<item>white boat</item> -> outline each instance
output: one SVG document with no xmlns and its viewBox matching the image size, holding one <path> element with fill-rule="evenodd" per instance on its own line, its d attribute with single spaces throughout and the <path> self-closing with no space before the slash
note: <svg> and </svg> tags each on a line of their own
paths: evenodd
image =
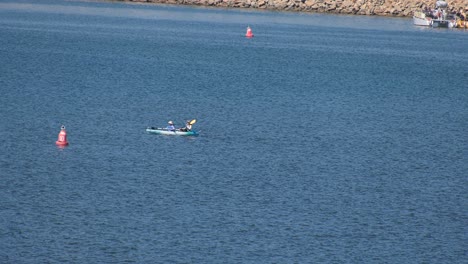
<svg viewBox="0 0 468 264">
<path fill-rule="evenodd" d="M 436 1 L 436 10 L 430 10 L 418 11 L 414 12 L 413 17 L 413 24 L 419 26 L 430 26 L 434 28 L 438 27 L 445 28 L 452 28 L 457 26 L 456 17 L 447 14 L 447 10 L 448 4 L 444 1 Z"/>
<path fill-rule="evenodd" d="M 457 27 L 457 18 L 452 15 L 445 15 L 445 14 L 441 17 L 436 19 L 432 19 L 431 24 L 432 27 L 435 28 L 439 27 L 440 28 L 453 28 Z"/>
<path fill-rule="evenodd" d="M 428 16 L 423 12 L 417 11 L 418 12 L 414 12 L 413 17 L 413 21 L 414 25 L 421 26 L 431 26 L 432 22 L 432 18 Z"/>
<path fill-rule="evenodd" d="M 448 28 L 449 26 L 449 21 L 442 19 L 433 19 L 431 25 L 431 27 L 436 28 Z"/>
</svg>

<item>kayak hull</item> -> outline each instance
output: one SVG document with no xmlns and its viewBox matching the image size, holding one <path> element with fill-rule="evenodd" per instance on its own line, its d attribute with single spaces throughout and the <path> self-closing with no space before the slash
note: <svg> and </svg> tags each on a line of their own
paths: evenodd
<svg viewBox="0 0 468 264">
<path fill-rule="evenodd" d="M 160 128 L 147 127 L 146 132 L 154 134 L 166 135 L 185 136 L 196 136 L 199 134 L 195 131 L 186 131 L 188 132 L 178 130 L 172 131 Z"/>
</svg>

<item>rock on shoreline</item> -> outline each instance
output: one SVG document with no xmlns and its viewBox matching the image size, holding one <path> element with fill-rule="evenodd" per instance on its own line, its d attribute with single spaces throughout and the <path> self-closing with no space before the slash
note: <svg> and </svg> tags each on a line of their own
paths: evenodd
<svg viewBox="0 0 468 264">
<path fill-rule="evenodd" d="M 364 15 L 391 16 L 407 17 L 412 16 L 413 12 L 426 7 L 434 9 L 436 0 L 119 0 L 122 1 L 132 2 L 155 3 L 181 5 L 189 5 L 208 6 L 230 8 L 252 8 L 274 10 L 326 13 Z M 468 11 L 468 0 L 447 0 L 449 12 L 455 12 L 461 9 Z"/>
</svg>

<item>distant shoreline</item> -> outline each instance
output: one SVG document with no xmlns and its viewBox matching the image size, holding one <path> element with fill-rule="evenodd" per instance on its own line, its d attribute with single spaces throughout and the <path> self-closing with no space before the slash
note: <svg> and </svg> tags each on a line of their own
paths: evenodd
<svg viewBox="0 0 468 264">
<path fill-rule="evenodd" d="M 182 5 L 203 6 L 230 8 L 237 8 L 258 9 L 284 11 L 308 12 L 338 14 L 357 15 L 392 16 L 401 17 L 411 17 L 415 11 L 418 11 L 424 8 L 434 8 L 436 1 L 432 0 L 113 0 L 116 1 L 142 3 Z M 453 0 L 447 1 L 449 12 L 455 12 L 461 9 L 468 11 L 468 0 Z"/>
</svg>

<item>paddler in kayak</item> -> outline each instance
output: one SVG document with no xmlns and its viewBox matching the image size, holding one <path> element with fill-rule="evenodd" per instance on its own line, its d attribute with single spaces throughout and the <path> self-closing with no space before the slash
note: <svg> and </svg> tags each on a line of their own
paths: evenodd
<svg viewBox="0 0 468 264">
<path fill-rule="evenodd" d="M 167 125 L 166 130 L 173 131 L 175 131 L 176 130 L 174 125 L 173 122 L 174 121 L 168 121 L 168 127 Z"/>
<path fill-rule="evenodd" d="M 185 126 L 185 127 L 179 129 L 179 130 L 184 132 L 188 132 L 192 130 L 192 124 L 190 122 L 192 121 L 188 120 L 187 119 Z"/>
</svg>

